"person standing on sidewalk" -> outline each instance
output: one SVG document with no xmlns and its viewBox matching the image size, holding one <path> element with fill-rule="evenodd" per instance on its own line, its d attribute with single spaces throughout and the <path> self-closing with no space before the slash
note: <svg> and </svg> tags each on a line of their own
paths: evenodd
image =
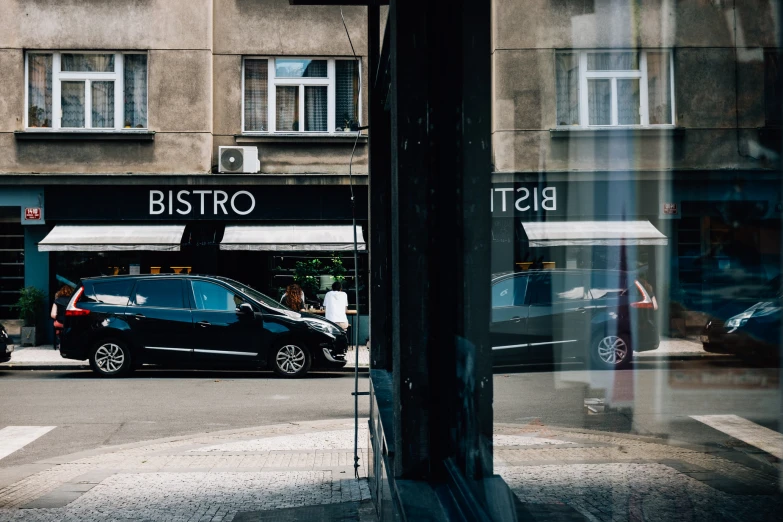
<svg viewBox="0 0 783 522">
<path fill-rule="evenodd" d="M 59 349 L 59 337 L 63 326 L 63 322 L 67 306 L 73 293 L 73 288 L 67 285 L 64 285 L 56 292 L 54 302 L 51 309 L 50 316 L 53 320 L 55 332 L 55 349 Z"/>
<path fill-rule="evenodd" d="M 346 293 L 342 291 L 342 286 L 340 282 L 336 281 L 332 284 L 332 291 L 326 293 L 324 298 L 325 316 L 326 319 L 338 325 L 342 328 L 347 331 L 349 327 L 347 316 L 348 297 Z"/>
</svg>

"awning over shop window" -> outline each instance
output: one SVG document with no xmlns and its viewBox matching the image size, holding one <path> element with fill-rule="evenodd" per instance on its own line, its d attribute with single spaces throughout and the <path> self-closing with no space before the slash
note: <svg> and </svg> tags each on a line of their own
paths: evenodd
<svg viewBox="0 0 783 522">
<path fill-rule="evenodd" d="M 185 225 L 57 225 L 38 245 L 39 251 L 86 251 L 90 252 L 143 250 L 152 251 L 179 251 Z"/>
<path fill-rule="evenodd" d="M 526 222 L 522 224 L 531 247 L 574 246 L 611 246 L 634 245 L 667 245 L 668 239 L 657 228 L 648 221 L 565 221 L 563 222 Z"/>
<path fill-rule="evenodd" d="M 299 251 L 349 251 L 353 249 L 353 227 L 349 225 L 236 225 L 226 226 L 223 239 L 220 245 L 220 250 Z M 365 251 L 366 247 L 361 228 L 357 228 L 357 238 L 358 250 Z"/>
</svg>

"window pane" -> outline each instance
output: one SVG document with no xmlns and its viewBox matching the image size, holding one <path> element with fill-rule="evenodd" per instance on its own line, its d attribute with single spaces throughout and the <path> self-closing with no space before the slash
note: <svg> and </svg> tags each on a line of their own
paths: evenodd
<svg viewBox="0 0 783 522">
<path fill-rule="evenodd" d="M 605 79 L 599 80 L 588 80 L 588 98 L 589 120 L 589 125 L 611 125 L 611 80 Z"/>
<path fill-rule="evenodd" d="M 350 128 L 352 123 L 359 124 L 358 105 L 358 63 L 353 60 L 336 60 L 335 97 L 336 108 L 335 115 L 335 128 L 340 129 L 347 127 Z"/>
<path fill-rule="evenodd" d="M 51 127 L 52 123 L 52 54 L 29 54 L 28 60 L 28 127 Z"/>
<path fill-rule="evenodd" d="M 648 83 L 648 98 L 649 124 L 672 124 L 671 86 L 670 63 L 669 64 L 670 53 L 654 52 L 647 52 L 647 59 Z"/>
<path fill-rule="evenodd" d="M 61 70 L 67 72 L 114 72 L 115 68 L 114 54 L 69 54 L 65 53 L 61 55 Z"/>
<path fill-rule="evenodd" d="M 280 132 L 293 131 L 299 131 L 299 88 L 296 86 L 278 86 L 276 89 L 276 130 Z"/>
<path fill-rule="evenodd" d="M 514 302 L 514 278 L 508 278 L 492 286 L 492 307 L 494 308 L 512 306 Z"/>
<path fill-rule="evenodd" d="M 626 70 L 639 70 L 639 52 L 605 52 L 601 53 L 588 53 L 587 66 L 588 70 L 593 71 Z"/>
<path fill-rule="evenodd" d="M 297 78 L 301 77 L 320 78 L 327 78 L 327 60 L 290 59 L 276 59 L 275 64 L 276 76 L 280 78 Z"/>
<path fill-rule="evenodd" d="M 99 128 L 110 128 L 114 127 L 114 81 L 93 81 L 91 84 L 91 91 L 92 127 Z"/>
<path fill-rule="evenodd" d="M 85 81 L 80 81 L 76 82 L 72 81 L 61 82 L 61 97 L 62 119 L 61 126 L 67 128 L 83 128 L 85 125 Z"/>
<path fill-rule="evenodd" d="M 117 305 L 123 306 L 128 304 L 130 294 L 132 290 L 133 282 L 129 280 L 124 281 L 101 283 L 93 284 L 94 296 L 96 300 L 106 304 Z"/>
<path fill-rule="evenodd" d="M 577 55 L 573 53 L 556 53 L 556 78 L 557 100 L 557 125 L 578 125 L 579 121 L 578 107 L 578 62 Z"/>
<path fill-rule="evenodd" d="M 136 288 L 136 293 L 134 301 L 136 306 L 143 306 L 169 308 L 184 308 L 182 292 L 182 284 L 181 280 L 175 279 L 167 280 L 159 279 L 157 280 L 142 280 L 137 283 Z"/>
<path fill-rule="evenodd" d="M 327 86 L 305 86 L 305 130 L 308 131 L 316 131 L 327 132 Z"/>
<path fill-rule="evenodd" d="M 147 54 L 128 54 L 124 56 L 124 128 L 147 128 Z"/>
<path fill-rule="evenodd" d="M 573 273 L 557 273 L 552 275 L 552 301 L 582 300 L 586 298 L 587 294 L 582 274 L 578 272 Z"/>
<path fill-rule="evenodd" d="M 641 123 L 640 114 L 640 81 L 637 79 L 617 79 L 617 86 L 618 108 L 618 123 L 621 125 L 637 125 Z"/>
<path fill-rule="evenodd" d="M 243 302 L 243 300 L 228 290 L 216 284 L 200 281 L 194 281 L 192 283 L 196 306 L 197 309 L 204 310 L 229 311 L 234 312 L 237 306 Z"/>
<path fill-rule="evenodd" d="M 244 131 L 268 131 L 268 60 L 245 60 L 244 97 Z"/>
</svg>

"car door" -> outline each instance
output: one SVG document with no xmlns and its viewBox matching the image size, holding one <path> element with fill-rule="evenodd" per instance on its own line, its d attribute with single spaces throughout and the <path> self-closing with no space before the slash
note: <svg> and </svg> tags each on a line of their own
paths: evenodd
<svg viewBox="0 0 783 522">
<path fill-rule="evenodd" d="M 125 314 L 136 344 L 141 347 L 143 361 L 163 364 L 188 365 L 192 359 L 193 327 L 190 308 L 185 299 L 184 282 L 182 278 L 155 277 L 137 280 L 130 303 L 125 309 Z"/>
<path fill-rule="evenodd" d="M 255 365 L 264 352 L 263 348 L 264 332 L 263 317 L 258 306 L 250 303 L 254 310 L 252 314 L 243 313 L 238 310 L 239 305 L 248 301 L 238 293 L 227 287 L 212 281 L 194 279 L 188 282 L 193 304 L 192 310 L 196 341 L 194 348 L 194 359 L 198 364 L 236 365 L 251 364 Z"/>
<path fill-rule="evenodd" d="M 553 353 L 559 354 L 566 353 L 572 348 L 576 348 L 588 328 L 590 303 L 588 289 L 583 272 L 542 272 L 531 276 L 529 286 L 528 337 L 530 341 L 530 358 L 551 360 Z"/>
<path fill-rule="evenodd" d="M 528 354 L 527 325 L 528 306 L 524 303 L 528 282 L 528 275 L 517 275 L 494 282 L 492 286 L 492 308 L 490 333 L 493 353 L 493 363 L 498 364 L 512 364 L 524 362 Z"/>
</svg>

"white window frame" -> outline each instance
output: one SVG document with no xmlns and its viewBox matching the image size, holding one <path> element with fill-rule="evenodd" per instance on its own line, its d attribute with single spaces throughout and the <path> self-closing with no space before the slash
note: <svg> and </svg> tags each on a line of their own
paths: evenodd
<svg viewBox="0 0 783 522">
<path fill-rule="evenodd" d="M 148 127 L 128 129 L 124 128 L 124 55 L 148 54 L 144 52 L 116 52 L 72 50 L 36 50 L 25 52 L 24 87 L 24 126 L 27 131 L 42 132 L 60 131 L 69 132 L 120 132 L 147 131 Z M 29 56 L 37 54 L 52 54 L 52 124 L 51 128 L 29 127 Z M 85 127 L 62 127 L 61 81 L 85 81 Z M 114 127 L 92 127 L 91 81 L 114 81 Z M 61 54 L 113 54 L 115 58 L 115 72 L 74 72 L 61 70 Z M 149 85 L 149 58 L 147 64 L 148 69 L 146 78 Z"/>
<path fill-rule="evenodd" d="M 579 127 L 584 128 L 670 128 L 675 126 L 675 113 L 673 52 L 669 49 L 649 49 L 649 53 L 668 53 L 671 108 L 671 123 L 665 124 L 649 124 L 649 113 L 647 55 L 648 50 L 632 49 L 610 49 L 570 50 L 565 49 L 557 52 L 576 54 L 578 59 L 579 75 L 578 81 Z M 611 81 L 611 123 L 607 125 L 595 125 L 589 123 L 588 79 L 607 79 Z M 640 124 L 619 124 L 618 118 L 617 79 L 640 79 Z M 622 53 L 629 52 L 639 53 L 639 70 L 624 70 L 588 71 L 588 54 L 595 53 Z M 574 128 L 571 126 L 558 126 L 562 128 Z"/>
<path fill-rule="evenodd" d="M 333 128 L 336 114 L 336 61 L 357 61 L 351 57 L 330 57 L 272 56 L 245 56 L 242 61 L 241 82 L 242 101 L 241 120 L 242 135 L 265 135 L 276 134 L 299 135 L 342 135 L 347 133 Z M 245 131 L 245 64 L 247 60 L 267 60 L 268 73 L 267 82 L 267 131 Z M 287 130 L 277 131 L 276 126 L 276 90 L 277 86 L 297 86 L 299 90 L 299 104 L 300 126 L 299 131 Z M 327 131 L 304 131 L 305 107 L 305 86 L 327 86 Z M 327 76 L 323 78 L 292 78 L 276 76 L 276 59 L 288 60 L 327 60 Z M 358 95 L 358 105 L 357 124 L 361 126 L 362 104 L 361 95 Z M 358 70 L 359 82 L 359 94 L 361 94 L 361 85 L 362 63 L 360 58 Z"/>
</svg>

